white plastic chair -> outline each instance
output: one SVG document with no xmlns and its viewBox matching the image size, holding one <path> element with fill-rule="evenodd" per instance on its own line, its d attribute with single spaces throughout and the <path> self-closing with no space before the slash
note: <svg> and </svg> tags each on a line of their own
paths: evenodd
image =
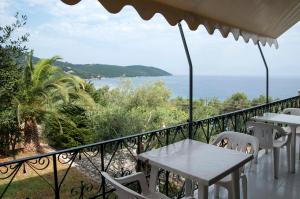
<svg viewBox="0 0 300 199">
<path fill-rule="evenodd" d="M 300 116 L 300 108 L 287 108 L 283 110 L 282 113 L 285 114 L 295 115 Z"/>
<path fill-rule="evenodd" d="M 217 138 L 214 140 L 212 144 L 221 146 L 222 141 L 226 141 L 226 145 L 224 148 L 230 149 L 253 154 L 253 155 L 256 160 L 258 153 L 259 142 L 256 137 L 249 135 L 237 132 L 227 131 L 228 132 L 223 132 L 219 134 Z M 228 198 L 232 198 L 233 192 L 232 181 L 232 177 L 233 176 L 229 175 L 217 182 L 215 186 L 215 198 L 219 198 L 219 186 L 225 187 L 228 191 Z M 244 168 L 243 168 L 241 169 L 240 170 L 240 178 L 242 183 L 243 199 L 247 199 L 247 177 L 244 172 Z"/>
<path fill-rule="evenodd" d="M 283 110 L 282 113 L 284 114 L 288 114 L 293 115 L 300 116 L 300 108 L 287 108 Z M 297 127 L 296 130 L 296 136 L 300 137 L 300 127 Z M 291 132 L 291 129 L 288 125 L 287 127 L 283 127 L 283 129 L 287 132 Z M 299 146 L 299 160 L 300 158 L 300 144 Z"/>
<path fill-rule="evenodd" d="M 101 172 L 102 176 L 116 189 L 116 193 L 119 199 L 166 199 L 170 199 L 170 198 L 161 193 L 157 192 L 151 192 L 147 184 L 146 178 L 144 174 L 140 172 L 136 173 L 124 177 L 113 179 L 109 174 L 105 172 Z M 141 188 L 141 194 L 138 193 L 128 188 L 121 184 L 125 184 L 129 183 L 137 181 L 138 182 Z"/>
<path fill-rule="evenodd" d="M 247 122 L 246 126 L 249 131 L 253 133 L 253 136 L 257 137 L 259 141 L 259 148 L 268 150 L 269 149 L 273 150 L 274 172 L 274 179 L 278 179 L 279 160 L 279 156 L 280 150 L 282 147 L 286 146 L 287 150 L 287 158 L 288 168 L 290 168 L 290 146 L 291 134 L 287 132 L 281 127 L 277 125 L 273 124 L 259 122 L 255 122 L 251 121 Z M 282 138 L 284 139 L 275 139 L 275 134 L 278 134 Z"/>
</svg>

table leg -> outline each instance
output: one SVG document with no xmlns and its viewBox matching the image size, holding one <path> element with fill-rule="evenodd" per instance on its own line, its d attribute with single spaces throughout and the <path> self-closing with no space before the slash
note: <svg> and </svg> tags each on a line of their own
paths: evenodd
<svg viewBox="0 0 300 199">
<path fill-rule="evenodd" d="M 233 188 L 232 192 L 233 196 L 234 199 L 240 199 L 240 182 L 239 184 L 240 174 L 239 169 L 236 169 L 232 174 L 232 178 Z"/>
<path fill-rule="evenodd" d="M 204 185 L 203 185 L 198 182 L 198 199 L 208 199 L 208 186 Z"/>
<path fill-rule="evenodd" d="M 185 184 L 185 193 L 186 197 L 190 197 L 189 196 L 193 197 L 194 195 L 194 185 L 192 180 L 190 179 L 186 179 Z"/>
<path fill-rule="evenodd" d="M 150 180 L 149 185 L 149 189 L 151 192 L 155 192 L 156 190 L 156 185 L 158 177 L 159 168 L 153 165 L 151 165 Z"/>
<path fill-rule="evenodd" d="M 291 159 L 290 157 L 291 162 L 290 167 L 291 173 L 295 173 L 295 163 L 296 147 L 296 130 L 297 126 L 292 125 L 290 126 L 291 128 L 291 134 L 292 132 L 291 139 Z"/>
</svg>

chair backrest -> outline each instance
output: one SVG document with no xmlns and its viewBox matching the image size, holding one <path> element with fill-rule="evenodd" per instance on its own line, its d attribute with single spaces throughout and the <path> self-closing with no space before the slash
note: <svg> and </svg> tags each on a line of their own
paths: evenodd
<svg viewBox="0 0 300 199">
<path fill-rule="evenodd" d="M 107 173 L 105 172 L 101 172 L 101 175 L 116 189 L 116 193 L 118 197 L 118 198 L 123 199 L 147 199 L 146 197 L 126 187 L 118 182 Z"/>
<path fill-rule="evenodd" d="M 265 149 L 272 149 L 273 147 L 273 141 L 275 137 L 275 132 L 279 133 L 284 135 L 285 133 L 282 129 L 282 128 L 277 125 L 272 124 L 268 123 L 258 122 L 250 121 L 246 123 L 246 126 L 247 130 L 253 134 L 253 136 L 257 137 L 259 141 L 259 147 Z"/>
<path fill-rule="evenodd" d="M 230 131 L 226 131 L 219 134 L 213 143 L 215 146 L 224 140 L 226 140 L 226 148 L 253 154 L 254 158 L 257 158 L 259 147 L 259 142 L 257 138 L 253 136 L 242 133 Z"/>
<path fill-rule="evenodd" d="M 300 108 L 287 108 L 283 110 L 282 113 L 287 114 L 293 115 L 300 116 Z"/>
</svg>

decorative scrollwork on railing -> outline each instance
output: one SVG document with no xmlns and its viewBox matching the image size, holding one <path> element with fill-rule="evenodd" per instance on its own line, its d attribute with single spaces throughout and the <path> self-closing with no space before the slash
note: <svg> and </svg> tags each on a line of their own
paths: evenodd
<svg viewBox="0 0 300 199">
<path fill-rule="evenodd" d="M 125 147 L 133 149 L 137 147 L 138 142 L 137 137 L 133 137 L 123 140 L 122 145 L 121 143 L 121 148 Z"/>
<path fill-rule="evenodd" d="M 2 166 L 0 166 L 0 179 L 2 180 L 7 179 L 14 175 L 16 171 L 17 172 L 18 171 L 22 164 L 23 163 L 15 163 L 17 164 L 13 164 Z"/>
<path fill-rule="evenodd" d="M 59 163 L 64 164 L 68 164 L 70 163 L 75 159 L 78 152 L 66 152 L 58 154 L 57 159 Z"/>
<path fill-rule="evenodd" d="M 87 157 L 95 157 L 100 153 L 100 149 L 99 146 L 94 146 L 90 147 L 83 149 L 81 153 L 85 154 Z"/>
<path fill-rule="evenodd" d="M 80 181 L 80 185 L 79 187 L 75 187 L 71 189 L 71 196 L 75 197 L 79 199 L 89 198 L 87 196 L 91 191 L 92 193 L 93 188 L 94 188 L 92 184 L 90 183 L 85 183 L 84 181 Z"/>
<path fill-rule="evenodd" d="M 46 156 L 47 157 L 42 157 L 37 159 L 26 161 L 26 164 L 30 166 L 33 169 L 39 170 L 43 170 L 47 168 L 49 166 L 50 162 L 50 157 Z"/>
</svg>

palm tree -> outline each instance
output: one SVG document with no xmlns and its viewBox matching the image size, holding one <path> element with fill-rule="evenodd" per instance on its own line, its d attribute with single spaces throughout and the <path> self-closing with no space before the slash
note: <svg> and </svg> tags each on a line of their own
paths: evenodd
<svg viewBox="0 0 300 199">
<path fill-rule="evenodd" d="M 24 148 L 28 151 L 35 150 L 39 151 L 40 147 L 40 139 L 38 127 L 38 124 L 43 124 L 46 118 L 55 120 L 60 126 L 60 120 L 65 118 L 57 112 L 57 106 L 64 103 L 83 103 L 86 105 L 93 105 L 93 100 L 84 90 L 85 81 L 78 77 L 66 73 L 61 69 L 53 65 L 60 58 L 56 56 L 49 59 L 42 59 L 34 65 L 32 60 L 33 52 L 30 52 L 27 58 L 27 63 L 25 67 L 22 79 L 23 85 L 23 89 L 21 97 L 15 99 L 18 105 L 18 114 L 19 124 L 24 133 Z M 34 147 L 31 147 L 31 143 L 33 143 Z"/>
</svg>

